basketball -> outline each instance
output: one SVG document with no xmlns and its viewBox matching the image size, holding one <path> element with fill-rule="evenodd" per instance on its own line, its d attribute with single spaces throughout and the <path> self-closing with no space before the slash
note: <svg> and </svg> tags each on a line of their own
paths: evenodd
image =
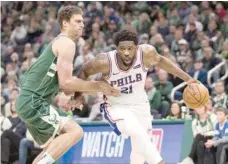
<svg viewBox="0 0 228 164">
<path fill-rule="evenodd" d="M 199 108 L 203 106 L 208 102 L 209 98 L 210 98 L 208 89 L 202 84 L 194 83 L 196 84 L 190 84 L 192 85 L 188 86 L 184 89 L 183 98 L 185 103 L 189 108 L 194 109 Z"/>
</svg>

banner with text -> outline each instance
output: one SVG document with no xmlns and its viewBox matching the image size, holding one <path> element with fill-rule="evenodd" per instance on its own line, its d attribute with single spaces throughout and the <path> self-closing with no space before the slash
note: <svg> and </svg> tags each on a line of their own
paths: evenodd
<svg viewBox="0 0 228 164">
<path fill-rule="evenodd" d="M 82 126 L 84 130 L 84 136 L 82 140 L 78 144 L 74 146 L 60 159 L 60 163 L 68 164 L 125 164 L 129 164 L 130 158 L 130 154 L 131 148 L 130 139 L 125 139 L 121 136 L 117 136 L 108 125 L 94 126 L 95 125 L 90 126 Z M 175 164 L 179 162 L 181 151 L 181 147 L 182 139 L 184 128 L 184 124 L 153 124 L 152 137 L 153 141 L 160 153 L 165 162 L 169 164 Z"/>
</svg>

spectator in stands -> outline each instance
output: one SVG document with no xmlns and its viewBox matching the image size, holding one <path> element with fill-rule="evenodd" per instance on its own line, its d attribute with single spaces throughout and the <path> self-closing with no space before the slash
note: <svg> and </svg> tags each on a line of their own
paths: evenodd
<svg viewBox="0 0 228 164">
<path fill-rule="evenodd" d="M 172 10 L 169 15 L 167 10 L 167 16 L 169 24 L 170 25 L 178 26 L 180 23 L 180 18 L 178 14 L 178 12 L 176 8 L 172 9 Z"/>
<path fill-rule="evenodd" d="M 216 117 L 214 113 L 209 113 L 207 107 L 203 106 L 205 107 L 203 107 L 196 109 L 196 117 L 193 119 L 192 124 L 192 129 L 194 138 L 192 146 L 190 153 L 187 158 L 186 158 L 179 164 L 192 164 L 196 163 L 200 164 L 204 163 L 205 146 L 204 145 L 207 140 L 213 138 L 215 129 L 215 124 L 216 126 L 217 121 Z"/>
<path fill-rule="evenodd" d="M 181 67 L 185 72 L 189 72 L 192 68 L 192 62 L 193 60 L 192 55 L 188 47 L 188 42 L 184 39 L 182 39 L 178 41 L 179 47 L 179 49 L 176 53 L 177 57 L 176 56 L 177 60 L 177 61 Z"/>
<path fill-rule="evenodd" d="M 12 89 L 12 90 L 10 94 L 10 100 L 5 106 L 5 112 L 4 113 L 5 117 L 7 117 L 11 115 L 11 111 L 12 109 L 11 108 L 15 105 L 17 97 L 19 96 L 19 90 L 16 88 Z"/>
<path fill-rule="evenodd" d="M 16 84 L 17 86 L 17 81 L 15 79 L 11 78 L 7 80 L 7 84 L 5 88 L 3 90 L 3 96 L 4 94 L 7 98 L 8 101 L 10 98 L 10 93 L 11 93 L 13 89 L 17 88 Z"/>
<path fill-rule="evenodd" d="M 100 29 L 100 25 L 97 23 L 93 23 L 92 26 L 92 30 L 91 35 L 89 39 L 91 43 L 97 42 L 95 41 L 101 38 L 103 38 L 104 40 L 105 36 L 104 31 L 103 33 Z"/>
<path fill-rule="evenodd" d="M 170 114 L 165 118 L 168 119 L 174 120 L 177 119 L 181 119 L 181 108 L 180 104 L 176 101 L 173 101 L 175 102 L 172 102 L 171 106 L 171 110 Z"/>
<path fill-rule="evenodd" d="M 11 37 L 10 35 L 10 40 L 12 40 L 12 41 L 17 43 L 18 44 L 23 44 L 26 40 L 27 33 L 27 29 L 25 25 L 19 20 L 18 19 L 15 23 L 15 27 L 13 31 L 12 32 Z"/>
<path fill-rule="evenodd" d="M 157 33 L 158 35 L 157 26 L 153 25 L 152 26 L 151 24 L 150 31 L 150 37 L 149 44 L 154 45 L 155 43 L 155 37 Z"/>
<path fill-rule="evenodd" d="M 161 10 L 159 13 L 158 11 L 157 18 L 157 19 L 155 23 L 154 23 L 157 27 L 158 32 L 163 36 L 165 36 L 169 34 L 169 31 L 168 22 L 165 16 Z"/>
<path fill-rule="evenodd" d="M 162 102 L 160 107 L 159 112 L 161 114 L 162 118 L 164 118 L 169 114 L 170 104 L 170 99 L 169 97 L 171 92 L 173 88 L 173 84 L 169 81 L 168 80 L 168 76 L 167 72 L 164 72 L 166 71 L 160 69 L 158 73 L 158 80 L 155 84 L 156 89 L 161 93 L 162 98 Z"/>
<path fill-rule="evenodd" d="M 217 58 L 218 57 L 213 56 L 213 49 L 210 47 L 206 47 L 202 49 L 204 50 L 203 51 L 204 57 L 202 61 L 203 63 L 203 67 L 207 70 L 209 71 L 210 70 L 215 67 L 215 66 L 221 62 L 221 59 Z M 212 75 L 214 83 L 215 82 L 219 79 L 220 74 L 219 76 L 219 71 L 215 71 Z"/>
<path fill-rule="evenodd" d="M 20 140 L 25 137 L 26 128 L 24 123 L 18 116 L 15 110 L 15 103 L 11 105 L 11 110 L 10 108 L 11 114 L 8 118 L 10 121 L 12 125 L 11 128 L 3 132 L 1 138 L 1 147 L 3 147 L 5 148 L 1 150 L 1 160 L 2 164 L 7 164 L 16 160 L 18 160 L 18 156 Z"/>
<path fill-rule="evenodd" d="M 161 34 L 160 35 L 159 33 L 155 35 L 154 38 L 154 45 L 153 45 L 156 49 L 159 54 L 163 53 L 162 52 L 164 44 L 165 46 L 164 40 Z"/>
<path fill-rule="evenodd" d="M 203 84 L 208 87 L 207 80 L 207 70 L 203 68 L 203 63 L 201 59 L 197 59 L 194 63 L 194 67 L 189 73 L 189 75 L 196 79 L 197 79 Z"/>
<path fill-rule="evenodd" d="M 174 39 L 176 28 L 176 26 L 172 25 L 170 26 L 169 27 L 169 34 L 165 36 L 165 39 L 164 37 L 166 44 L 167 44 L 170 49 L 171 47 L 171 45 L 173 41 L 175 38 Z"/>
<path fill-rule="evenodd" d="M 178 9 L 178 13 L 181 19 L 181 21 L 183 24 L 188 17 L 190 12 L 189 3 L 187 1 L 183 1 L 180 3 L 180 7 Z"/>
<path fill-rule="evenodd" d="M 208 25 L 208 31 L 206 33 L 209 38 L 210 39 L 214 37 L 216 35 L 217 31 L 217 25 L 216 21 L 210 21 Z"/>
<path fill-rule="evenodd" d="M 189 26 L 189 30 L 187 33 L 186 32 L 184 37 L 191 45 L 192 43 L 196 38 L 197 36 L 197 31 L 195 23 L 190 23 Z"/>
<path fill-rule="evenodd" d="M 19 164 L 26 164 L 27 160 L 29 161 L 27 162 L 33 163 L 31 162 L 35 159 L 35 155 L 36 157 L 42 150 L 37 143 L 36 143 L 31 135 L 27 129 L 26 133 L 26 137 L 22 139 L 21 138 L 19 149 Z"/>
<path fill-rule="evenodd" d="M 159 108 L 161 105 L 161 93 L 158 91 L 157 90 L 154 86 L 154 82 L 151 76 L 147 76 L 145 84 L 145 90 L 147 94 L 149 100 L 151 112 L 152 114 L 154 111 L 154 110 L 158 112 Z"/>
<path fill-rule="evenodd" d="M 203 26 L 202 23 L 198 21 L 196 17 L 192 14 L 190 14 L 188 18 L 188 22 L 185 29 L 185 33 L 187 33 L 192 29 L 190 28 L 195 28 L 193 27 L 194 25 L 196 30 L 197 31 L 202 31 L 203 30 Z M 193 26 L 191 27 L 192 24 Z"/>
<path fill-rule="evenodd" d="M 215 94 L 214 99 L 213 97 L 214 106 L 215 108 L 219 106 L 228 107 L 228 95 L 225 93 L 224 82 L 220 80 L 218 80 L 215 84 L 214 88 Z"/>
<path fill-rule="evenodd" d="M 223 164 L 226 162 L 227 158 L 226 151 L 223 149 L 226 149 L 228 145 L 228 123 L 227 118 L 228 112 L 227 108 L 221 107 L 221 106 L 216 108 L 217 121 L 218 121 L 216 125 L 215 134 L 213 138 L 214 139 L 209 139 L 205 144 L 206 148 L 209 148 L 216 147 L 216 163 L 219 164 Z"/>
<path fill-rule="evenodd" d="M 212 69 L 214 67 L 222 61 L 218 58 L 214 56 L 213 55 L 213 49 L 210 47 L 205 47 L 204 46 L 203 51 L 204 59 L 203 57 L 204 68 L 208 70 Z"/>
<path fill-rule="evenodd" d="M 179 50 L 179 43 L 178 45 L 179 40 L 183 39 L 183 31 L 181 29 L 177 29 L 175 33 L 175 41 L 174 39 L 171 45 L 171 50 L 172 56 L 173 54 L 176 58 L 177 56 L 177 54 L 176 54 Z"/>
<path fill-rule="evenodd" d="M 148 33 L 149 33 L 149 29 L 151 26 L 151 21 L 149 15 L 147 13 L 143 13 L 141 14 L 140 14 L 138 23 L 137 24 L 136 28 L 139 34 Z"/>
<path fill-rule="evenodd" d="M 225 39 L 226 38 L 228 37 L 228 12 L 223 18 L 222 25 L 221 23 L 220 29 Z"/>
<path fill-rule="evenodd" d="M 74 69 L 77 70 L 76 73 L 82 65 L 90 60 L 94 58 L 94 54 L 92 52 L 92 46 L 90 42 L 85 42 L 87 43 L 83 46 L 82 53 L 82 54 L 76 57 L 76 59 L 74 63 Z"/>
</svg>

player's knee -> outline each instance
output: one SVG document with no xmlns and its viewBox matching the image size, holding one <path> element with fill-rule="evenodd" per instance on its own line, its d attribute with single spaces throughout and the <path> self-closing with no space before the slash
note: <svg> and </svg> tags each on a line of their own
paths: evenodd
<svg viewBox="0 0 228 164">
<path fill-rule="evenodd" d="M 75 143 L 82 139 L 83 135 L 83 129 L 78 125 L 77 125 L 72 132 L 74 137 L 73 136 Z"/>
</svg>

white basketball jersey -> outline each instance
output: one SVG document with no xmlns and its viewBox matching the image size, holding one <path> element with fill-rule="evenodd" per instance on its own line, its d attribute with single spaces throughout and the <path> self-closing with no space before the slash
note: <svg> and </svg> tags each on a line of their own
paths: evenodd
<svg viewBox="0 0 228 164">
<path fill-rule="evenodd" d="M 121 92 L 121 96 L 119 97 L 107 96 L 108 100 L 108 102 L 111 106 L 114 105 L 143 105 L 147 103 L 148 103 L 148 98 L 146 93 L 144 90 L 145 82 L 147 74 L 147 70 L 145 69 L 143 65 L 143 61 L 142 50 L 140 46 L 138 46 L 138 49 L 132 65 L 127 71 L 121 70 L 118 65 L 117 60 L 117 52 L 116 50 L 108 52 L 107 55 L 109 59 L 110 71 L 109 76 L 105 79 L 114 87 L 119 88 Z"/>
</svg>

